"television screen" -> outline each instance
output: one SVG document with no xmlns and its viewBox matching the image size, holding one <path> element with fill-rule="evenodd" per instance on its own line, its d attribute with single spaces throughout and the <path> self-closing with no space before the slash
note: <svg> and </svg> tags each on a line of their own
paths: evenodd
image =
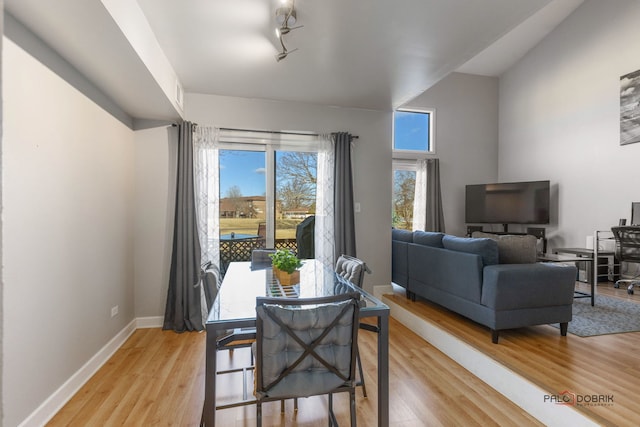
<svg viewBox="0 0 640 427">
<path fill-rule="evenodd" d="M 491 184 L 466 185 L 465 219 L 467 223 L 516 224 L 549 224 L 550 192 L 550 181 L 533 181 L 531 182 L 497 183 Z"/>
<path fill-rule="evenodd" d="M 640 226 L 640 202 L 632 202 L 631 224 L 633 226 Z"/>
</svg>

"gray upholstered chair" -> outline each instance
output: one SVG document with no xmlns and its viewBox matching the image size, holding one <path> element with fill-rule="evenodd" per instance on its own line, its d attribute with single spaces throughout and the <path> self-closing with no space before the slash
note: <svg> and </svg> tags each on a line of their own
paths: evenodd
<svg viewBox="0 0 640 427">
<path fill-rule="evenodd" d="M 335 272 L 344 279 L 361 288 L 364 280 L 364 273 L 371 273 L 365 262 L 357 258 L 343 254 L 337 260 L 335 268 Z M 367 397 L 366 385 L 360 355 L 358 350 L 357 357 L 357 365 L 360 379 L 357 383 L 357 385 L 362 387 L 363 396 Z M 377 332 L 377 327 L 364 323 L 360 324 L 361 329 Z"/>
<path fill-rule="evenodd" d="M 273 254 L 277 251 L 274 249 L 254 249 L 251 253 L 251 270 L 258 270 L 272 267 L 272 260 L 269 255 Z"/>
<path fill-rule="evenodd" d="M 256 302 L 256 323 L 257 337 L 254 346 L 256 356 L 255 373 L 255 391 L 257 407 L 257 427 L 262 426 L 262 406 L 264 402 L 328 394 L 329 426 L 338 426 L 333 409 L 333 393 L 348 392 L 350 397 L 350 409 L 351 425 L 356 426 L 355 377 L 359 306 L 359 295 L 353 292 L 329 297 L 309 298 L 277 298 L 257 297 Z"/>
<path fill-rule="evenodd" d="M 367 267 L 366 263 L 359 259 L 348 255 L 342 254 L 336 262 L 335 270 L 339 275 L 359 287 L 362 287 L 365 272 L 371 273 L 370 269 Z"/>
<path fill-rule="evenodd" d="M 210 262 L 202 266 L 201 273 L 201 279 L 204 292 L 207 309 L 208 313 L 209 312 L 217 295 L 221 281 L 219 268 Z"/>
<path fill-rule="evenodd" d="M 249 347 L 255 339 L 255 328 L 243 329 L 232 329 L 221 332 L 217 339 L 217 346 L 219 350 L 226 349 L 231 352 L 236 348 Z M 210 312 L 216 297 L 218 293 L 221 282 L 221 275 L 218 267 L 210 262 L 202 266 L 201 271 L 201 282 L 203 287 L 207 309 L 207 312 Z"/>
</svg>

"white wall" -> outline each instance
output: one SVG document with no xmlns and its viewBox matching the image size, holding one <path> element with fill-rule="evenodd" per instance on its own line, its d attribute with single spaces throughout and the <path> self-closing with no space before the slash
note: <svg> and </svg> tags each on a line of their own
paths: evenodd
<svg viewBox="0 0 640 427">
<path fill-rule="evenodd" d="M 4 352 L 3 335 L 4 315 L 3 310 L 4 276 L 2 267 L 3 263 L 3 251 L 2 244 L 0 244 L 0 427 L 4 418 L 3 399 L 3 392 L 1 384 L 3 383 L 3 356 Z M 3 105 L 2 86 L 3 78 L 2 74 L 3 64 L 3 38 L 0 38 L 0 166 L 2 163 L 2 151 L 3 129 Z M 3 0 L 0 0 L 0 34 L 4 34 L 4 7 Z M 2 212 L 2 175 L 0 172 L 0 212 Z M 2 240 L 2 226 L 3 220 L 0 213 L 0 243 Z"/>
<path fill-rule="evenodd" d="M 2 149 L 3 211 L 2 236 L 4 302 L 3 353 L 3 426 L 17 426 L 133 319 L 133 132 L 5 37 L 3 54 L 4 132 Z M 111 307 L 119 305 L 119 314 L 111 319 Z"/>
<path fill-rule="evenodd" d="M 172 248 L 174 211 L 175 207 L 175 193 L 177 146 L 177 128 L 164 126 L 135 132 L 135 290 L 135 317 L 156 317 L 164 315 L 169 277 Z"/>
<path fill-rule="evenodd" d="M 584 247 L 586 238 L 596 230 L 606 230 L 617 224 L 620 217 L 630 219 L 631 201 L 640 201 L 638 185 L 640 181 L 640 144 L 619 146 L 620 76 L 640 69 L 640 2 L 633 0 L 600 1 L 592 0 L 584 3 L 545 39 L 500 78 L 500 114 L 499 177 L 500 181 L 550 179 L 557 192 L 557 205 L 552 214 L 553 223 L 546 229 L 550 235 L 549 247 Z"/>
<path fill-rule="evenodd" d="M 498 168 L 497 164 L 498 152 L 498 79 L 459 73 L 453 73 L 413 100 L 403 106 L 407 108 L 422 108 L 435 109 L 436 119 L 435 135 L 436 157 L 440 159 L 441 184 L 446 232 L 461 236 L 467 234 L 464 215 L 465 207 L 465 185 L 497 181 Z"/>
</svg>

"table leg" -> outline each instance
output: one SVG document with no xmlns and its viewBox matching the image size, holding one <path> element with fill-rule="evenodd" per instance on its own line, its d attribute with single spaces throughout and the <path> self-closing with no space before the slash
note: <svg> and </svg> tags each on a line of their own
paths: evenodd
<svg viewBox="0 0 640 427">
<path fill-rule="evenodd" d="M 378 317 L 378 326 L 379 330 L 378 339 L 378 427 L 389 427 L 389 321 L 388 312 Z"/>
<path fill-rule="evenodd" d="M 201 426 L 210 427 L 215 426 L 215 403 L 216 391 L 217 347 L 217 330 L 209 326 L 207 328 L 205 366 L 205 395 L 201 422 Z"/>
<path fill-rule="evenodd" d="M 591 299 L 590 297 L 591 302 L 591 306 L 594 306 L 595 302 L 595 292 L 596 286 L 598 279 L 598 264 L 596 256 L 597 252 L 595 253 L 594 254 L 594 258 L 592 258 L 592 270 L 593 270 L 591 279 Z"/>
</svg>

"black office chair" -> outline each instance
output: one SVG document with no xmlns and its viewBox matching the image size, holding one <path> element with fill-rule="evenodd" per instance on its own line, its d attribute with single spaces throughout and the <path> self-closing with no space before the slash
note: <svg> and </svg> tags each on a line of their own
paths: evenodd
<svg viewBox="0 0 640 427">
<path fill-rule="evenodd" d="M 618 263 L 626 262 L 631 263 L 640 263 L 640 226 L 620 226 L 611 228 L 615 239 L 615 256 Z M 640 285 L 640 280 L 637 275 L 636 277 L 628 279 L 621 279 L 615 282 L 615 287 L 617 288 L 622 284 L 628 285 L 627 290 L 628 294 L 634 294 L 634 286 Z"/>
<path fill-rule="evenodd" d="M 353 293 L 315 298 L 277 298 L 257 297 L 256 302 L 256 322 L 257 336 L 255 346 L 256 359 L 255 370 L 255 390 L 257 409 L 257 427 L 262 426 L 262 403 L 287 399 L 328 394 L 329 427 L 338 425 L 333 409 L 333 393 L 349 392 L 351 425 L 356 426 L 355 377 L 359 306 L 359 294 Z"/>
</svg>

